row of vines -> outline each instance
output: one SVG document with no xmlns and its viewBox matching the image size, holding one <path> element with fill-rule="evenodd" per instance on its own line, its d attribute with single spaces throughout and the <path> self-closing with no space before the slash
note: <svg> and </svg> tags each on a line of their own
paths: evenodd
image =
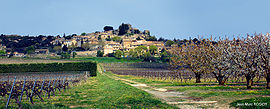
<svg viewBox="0 0 270 109">
<path fill-rule="evenodd" d="M 67 62 L 65 63 L 42 63 L 20 64 L 0 64 L 0 108 L 29 108 L 27 107 L 23 107 L 22 103 L 29 104 L 29 103 L 33 104 L 36 102 L 44 102 L 45 98 L 49 98 L 57 93 L 63 93 L 66 89 L 70 87 L 70 85 L 86 79 L 91 76 L 96 76 L 96 68 L 97 64 L 93 62 Z"/>
<path fill-rule="evenodd" d="M 146 69 L 125 69 L 113 68 L 115 69 L 109 68 L 110 69 L 106 71 L 110 71 L 115 74 L 122 75 L 130 75 L 147 78 L 154 80 L 165 81 L 178 82 L 185 83 L 196 82 L 195 75 L 187 70 L 185 71 L 179 72 L 175 72 L 167 70 Z M 235 85 L 240 86 L 238 85 L 243 85 L 244 82 L 246 82 L 245 77 L 240 75 L 236 76 L 230 76 L 232 77 L 228 78 L 227 83 L 230 83 L 230 85 Z M 214 85 L 217 81 L 214 76 L 215 75 L 209 74 L 204 74 L 200 76 L 200 81 L 206 83 L 208 84 L 206 85 Z M 256 83 L 256 86 L 261 86 L 265 83 L 262 81 L 260 81 L 262 77 L 263 78 L 262 76 L 260 77 L 254 78 L 254 83 Z"/>
<path fill-rule="evenodd" d="M 53 72 L 43 73 L 45 72 L 40 73 L 34 72 L 36 73 L 24 73 L 24 75 L 14 74 L 15 73 L 10 74 L 0 75 L 0 94 L 1 98 L 0 98 L 3 103 L 6 103 L 4 108 L 22 108 L 22 103 L 23 101 L 29 103 L 34 104 L 34 101 L 39 101 L 43 102 L 47 97 L 48 99 L 52 96 L 55 96 L 56 93 L 61 93 L 65 90 L 70 87 L 70 84 L 73 84 L 78 82 L 81 80 L 85 79 L 85 74 L 88 74 L 84 72 L 70 72 L 66 73 L 62 72 L 60 73 L 56 72 L 52 73 Z"/>
</svg>

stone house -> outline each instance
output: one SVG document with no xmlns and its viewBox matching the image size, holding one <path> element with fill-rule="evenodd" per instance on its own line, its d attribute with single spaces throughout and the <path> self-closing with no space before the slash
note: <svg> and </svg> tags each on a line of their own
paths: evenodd
<svg viewBox="0 0 270 109">
<path fill-rule="evenodd" d="M 123 49 L 121 44 L 118 42 L 111 41 L 107 41 L 106 44 L 103 49 L 104 53 L 104 55 L 108 55 L 109 53 L 113 53 L 114 51 Z"/>
</svg>

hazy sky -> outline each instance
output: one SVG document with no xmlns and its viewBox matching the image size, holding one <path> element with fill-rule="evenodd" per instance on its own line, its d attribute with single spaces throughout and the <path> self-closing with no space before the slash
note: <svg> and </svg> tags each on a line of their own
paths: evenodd
<svg viewBox="0 0 270 109">
<path fill-rule="evenodd" d="M 122 23 L 127 23 L 132 24 L 132 26 L 141 30 L 145 29 L 150 30 L 151 34 L 158 37 L 186 39 L 190 37 L 196 37 L 199 35 L 206 37 L 212 35 L 216 37 L 228 35 L 229 37 L 241 35 L 245 35 L 247 33 L 263 33 L 270 32 L 270 15 L 269 0 L 0 0 L 0 34 L 38 35 L 40 34 L 49 35 L 54 35 L 73 34 L 71 33 L 80 34 L 86 32 L 102 31 L 105 25 L 110 25 L 116 28 Z"/>
</svg>

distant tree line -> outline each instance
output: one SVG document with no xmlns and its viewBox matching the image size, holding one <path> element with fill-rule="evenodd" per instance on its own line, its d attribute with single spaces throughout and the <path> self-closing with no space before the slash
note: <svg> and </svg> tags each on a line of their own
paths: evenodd
<svg viewBox="0 0 270 109">
<path fill-rule="evenodd" d="M 46 36 L 42 35 L 36 36 L 27 36 L 9 35 L 5 35 L 1 34 L 0 37 L 1 41 L 2 40 L 1 44 L 5 45 L 7 47 L 7 51 L 9 52 L 13 52 L 15 51 L 23 53 L 28 53 L 32 52 L 33 48 L 35 49 L 42 48 L 52 48 L 53 45 L 50 43 L 56 38 L 53 36 Z M 29 50 L 31 51 L 28 51 Z"/>
</svg>

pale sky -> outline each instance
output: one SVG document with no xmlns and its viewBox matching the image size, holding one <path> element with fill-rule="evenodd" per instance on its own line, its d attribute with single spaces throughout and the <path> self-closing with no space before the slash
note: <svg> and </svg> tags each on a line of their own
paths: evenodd
<svg viewBox="0 0 270 109">
<path fill-rule="evenodd" d="M 49 35 L 78 34 L 84 32 L 88 33 L 98 31 L 102 31 L 105 25 L 110 25 L 116 28 L 122 23 L 129 23 L 135 28 L 150 30 L 151 34 L 157 37 L 186 39 L 190 37 L 196 37 L 199 35 L 205 37 L 212 35 L 216 37 L 222 37 L 226 36 L 230 37 L 241 35 L 256 33 L 263 33 L 270 32 L 270 7 L 269 9 L 270 1 L 268 0 L 0 0 L 0 34 L 38 35 Z"/>
</svg>

